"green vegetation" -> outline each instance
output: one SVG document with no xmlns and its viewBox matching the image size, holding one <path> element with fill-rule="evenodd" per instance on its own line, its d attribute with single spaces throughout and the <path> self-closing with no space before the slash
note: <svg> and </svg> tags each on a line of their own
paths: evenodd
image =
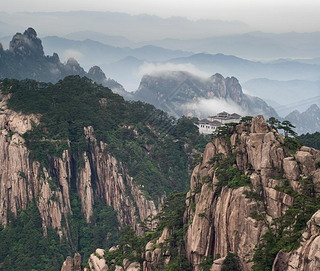
<svg viewBox="0 0 320 271">
<path fill-rule="evenodd" d="M 91 223 L 87 224 L 82 215 L 81 208 L 80 200 L 76 194 L 72 192 L 71 205 L 73 213 L 70 217 L 70 229 L 71 233 L 72 245 L 75 251 L 79 252 L 83 256 L 82 262 L 86 263 L 91 253 L 92 253 L 98 248 L 105 248 L 107 249 L 117 244 L 119 237 L 118 223 L 115 211 L 110 207 L 100 202 L 96 199 L 93 217 L 92 215 L 91 219 Z"/>
<path fill-rule="evenodd" d="M 16 111 L 20 111 L 26 114 L 34 113 L 42 115 L 40 125 L 34 125 L 33 129 L 24 135 L 26 143 L 34 159 L 49 167 L 51 156 L 61 156 L 64 149 L 71 149 L 72 153 L 80 159 L 82 153 L 90 149 L 85 139 L 83 128 L 91 125 L 94 129 L 95 137 L 107 143 L 108 151 L 125 164 L 136 183 L 141 184 L 147 193 L 155 200 L 165 192 L 169 193 L 174 190 L 181 191 L 186 191 L 189 183 L 188 169 L 192 163 L 192 152 L 194 148 L 202 151 L 209 139 L 198 134 L 198 128 L 193 124 L 193 120 L 183 117 L 176 122 L 164 112 L 156 109 L 151 105 L 140 102 L 126 102 L 121 96 L 114 94 L 109 89 L 93 83 L 91 80 L 77 76 L 69 76 L 55 84 L 47 83 L 41 83 L 31 80 L 20 81 L 11 79 L 4 79 L 1 83 L 3 93 L 11 93 L 11 97 L 8 102 L 8 107 Z"/>
<path fill-rule="evenodd" d="M 117 158 L 125 167 L 137 183 L 143 186 L 145 195 L 157 201 L 159 196 L 174 190 L 183 191 L 188 190 L 190 169 L 194 159 L 192 153 L 196 150 L 201 153 L 210 138 L 198 134 L 198 128 L 193 124 L 194 120 L 184 117 L 177 121 L 151 105 L 141 102 L 128 102 L 108 89 L 94 83 L 88 79 L 70 75 L 56 84 L 36 82 L 32 80 L 3 79 L 0 83 L 2 94 L 12 94 L 7 104 L 10 109 L 27 114 L 41 114 L 40 125 L 33 124 L 33 129 L 23 135 L 31 156 L 50 171 L 52 166 L 52 158 L 61 156 L 64 150 L 69 150 L 73 160 L 71 182 L 71 201 L 72 215 L 62 221 L 63 225 L 69 224 L 70 234 L 66 243 L 58 241 L 54 230 L 48 231 L 48 239 L 42 236 L 41 220 L 34 205 L 33 211 L 38 217 L 28 222 L 25 217 L 22 223 L 13 220 L 6 229 L 1 229 L 1 253 L 0 262 L 5 270 L 21 270 L 19 264 L 26 270 L 44 270 L 42 267 L 50 266 L 46 270 L 58 270 L 67 255 L 72 255 L 76 251 L 81 253 L 84 264 L 90 255 L 97 247 L 108 248 L 120 242 L 123 246 L 130 239 L 128 234 L 132 235 L 132 231 L 125 230 L 119 233 L 115 211 L 99 199 L 95 198 L 94 214 L 90 223 L 86 223 L 82 215 L 80 200 L 76 193 L 76 172 L 83 163 L 81 159 L 84 152 L 90 153 L 93 144 L 85 140 L 84 127 L 93 126 L 94 136 L 107 144 L 107 151 Z M 174 237 L 170 242 L 172 246 L 172 264 L 186 265 L 185 258 L 178 253 L 175 244 L 181 245 L 183 241 L 182 219 L 184 208 L 184 200 L 178 193 L 173 196 L 182 201 L 173 205 L 168 204 L 161 216 L 173 217 L 172 223 L 170 219 L 165 220 L 174 233 Z M 161 228 L 144 239 L 131 236 L 135 251 L 143 244 L 160 233 Z M 56 178 L 46 180 L 53 191 L 60 190 Z M 20 239 L 26 244 L 38 241 L 37 245 L 30 245 L 27 253 L 25 247 L 20 243 Z M 133 253 L 124 246 L 122 252 L 127 256 Z M 26 174 L 20 171 L 19 176 L 26 178 Z M 35 234 L 28 228 L 32 224 Z M 19 241 L 13 236 L 18 232 Z M 57 196 L 53 196 L 51 200 L 57 200 Z M 38 237 L 36 241 L 29 237 Z"/>
<path fill-rule="evenodd" d="M 316 132 L 312 134 L 309 134 L 309 133 L 298 136 L 297 138 L 303 145 L 315 148 L 319 150 L 320 150 L 320 132 Z"/>
<path fill-rule="evenodd" d="M 127 227 L 122 230 L 120 240 L 118 244 L 118 250 L 107 252 L 104 256 L 111 270 L 114 270 L 116 265 L 122 266 L 123 259 L 129 259 L 130 262 L 138 262 L 142 265 L 144 258 L 140 256 L 144 255 L 146 244 L 150 241 L 154 241 L 159 238 L 165 227 L 171 232 L 170 236 L 165 243 L 153 246 L 154 249 L 159 247 L 164 251 L 168 251 L 171 257 L 168 265 L 166 265 L 162 262 L 158 265 L 159 270 L 174 271 L 185 271 L 192 270 L 187 261 L 184 250 L 184 243 L 183 238 L 186 232 L 186 228 L 183 223 L 183 216 L 185 209 L 185 199 L 186 193 L 182 192 L 178 193 L 173 191 L 167 198 L 162 208 L 162 210 L 155 219 L 159 221 L 159 225 L 155 231 L 146 232 L 144 236 L 137 236 L 132 228 Z"/>
<path fill-rule="evenodd" d="M 311 217 L 320 207 L 320 199 L 315 196 L 315 188 L 311 178 L 306 179 L 300 179 L 299 181 L 302 189 L 300 193 L 295 192 L 291 189 L 288 189 L 285 185 L 282 187 L 277 187 L 278 190 L 289 194 L 294 198 L 294 202 L 292 206 L 290 206 L 284 215 L 273 221 L 271 225 L 268 225 L 268 230 L 260 242 L 256 249 L 253 259 L 254 264 L 252 269 L 255 271 L 266 270 L 271 270 L 273 262 L 278 252 L 282 249 L 286 251 L 290 251 L 297 248 L 299 245 L 302 233 L 306 226 L 306 223 Z"/>
<path fill-rule="evenodd" d="M 35 204 L 31 204 L 27 209 L 19 212 L 17 219 L 12 219 L 6 227 L 4 228 L 0 226 L 0 261 L 1 265 L 0 269 L 5 271 L 44 270 L 49 270 L 53 271 L 60 270 L 62 264 L 66 257 L 71 251 L 70 247 L 65 240 L 60 241 L 59 238 L 53 229 L 48 229 L 46 238 L 43 235 L 43 231 L 41 218 L 38 210 Z"/>
<path fill-rule="evenodd" d="M 208 256 L 207 258 L 205 255 L 201 261 L 200 265 L 199 266 L 201 271 L 210 271 L 211 267 L 213 263 L 213 261 L 212 257 Z"/>
<path fill-rule="evenodd" d="M 236 154 L 232 153 L 227 157 L 223 157 L 223 154 L 218 154 L 211 159 L 209 163 L 214 165 L 214 171 L 219 182 L 215 185 L 217 186 L 216 193 L 219 195 L 222 189 L 222 187 L 227 186 L 235 189 L 244 186 L 251 186 L 250 177 L 242 173 L 237 167 L 235 158 Z"/>
<path fill-rule="evenodd" d="M 241 271 L 241 267 L 239 261 L 239 259 L 237 255 L 229 252 L 223 263 L 221 271 Z"/>
</svg>

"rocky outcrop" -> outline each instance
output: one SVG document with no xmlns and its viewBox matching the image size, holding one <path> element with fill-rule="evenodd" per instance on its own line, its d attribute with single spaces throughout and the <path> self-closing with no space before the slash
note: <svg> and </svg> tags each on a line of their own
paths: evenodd
<svg viewBox="0 0 320 271">
<path fill-rule="evenodd" d="M 73 258 L 69 256 L 67 258 L 64 262 L 62 266 L 61 271 L 80 271 L 82 270 L 81 265 L 81 255 L 79 253 L 75 253 L 74 258 Z"/>
<path fill-rule="evenodd" d="M 105 251 L 102 249 L 96 249 L 95 253 L 91 254 L 89 259 L 88 262 L 89 267 L 87 267 L 83 270 L 88 271 L 92 270 L 99 271 L 105 271 L 109 270 L 108 266 L 103 256 L 104 256 Z"/>
<path fill-rule="evenodd" d="M 211 270 L 220 270 L 222 262 L 229 252 L 236 254 L 239 258 L 244 270 L 250 270 L 252 265 L 250 261 L 253 256 L 254 249 L 274 219 L 284 215 L 285 211 L 293 204 L 294 198 L 278 189 L 288 182 L 295 191 L 300 191 L 300 185 L 297 179 L 303 179 L 312 176 L 314 183 L 318 183 L 318 171 L 315 167 L 316 162 L 320 160 L 320 152 L 310 148 L 303 147 L 293 155 L 286 148 L 282 136 L 268 126 L 262 117 L 253 118 L 252 123 L 243 123 L 235 128 L 230 134 L 230 141 L 222 137 L 215 137 L 213 142 L 208 144 L 204 152 L 202 163 L 194 169 L 191 179 L 191 188 L 186 201 L 185 223 L 190 224 L 185 238 L 185 243 L 188 260 L 195 270 L 200 270 L 199 265 L 205 257 L 220 258 L 214 262 Z M 240 171 L 243 177 L 249 180 L 248 184 L 237 185 L 227 184 L 220 186 L 221 180 L 218 174 L 219 169 L 213 165 L 230 157 L 234 158 L 226 171 L 235 168 Z M 317 254 L 315 247 L 309 255 L 313 262 L 317 261 Z M 303 247 L 299 251 L 305 258 L 307 249 Z M 316 270 L 312 269 L 297 269 L 299 270 Z M 309 238 L 313 239 L 309 233 Z M 311 221 L 315 221 L 314 217 Z"/>
<path fill-rule="evenodd" d="M 41 41 L 38 37 L 37 39 L 37 34 L 35 30 L 34 29 L 30 27 L 22 34 L 20 33 L 15 34 L 10 42 L 9 49 L 9 51 L 13 53 L 14 56 L 23 58 L 28 57 L 26 58 L 35 57 L 43 57 L 44 53 Z"/>
<path fill-rule="evenodd" d="M 184 238 L 185 247 L 178 247 L 178 253 L 182 254 L 182 250 L 186 252 L 187 260 L 195 271 L 201 270 L 203 262 L 213 271 L 220 271 L 227 265 L 227 261 L 231 254 L 240 270 L 251 271 L 253 255 L 264 234 L 271 228 L 275 227 L 273 223 L 276 219 L 285 215 L 287 210 L 295 203 L 295 198 L 292 193 L 286 193 L 287 189 L 296 193 L 303 193 L 303 181 L 310 180 L 314 184 L 316 196 L 319 192 L 320 171 L 317 167 L 320 160 L 320 151 L 307 147 L 302 147 L 292 154 L 287 147 L 284 138 L 275 130 L 268 126 L 262 116 L 257 116 L 250 122 L 245 122 L 235 127 L 230 126 L 226 134 L 215 138 L 206 147 L 200 164 L 196 166 L 191 177 L 190 188 L 186 198 L 186 209 L 184 215 L 184 223 L 188 225 L 186 234 Z M 320 210 L 310 219 L 303 234 L 299 248 L 289 252 L 282 250 L 278 253 L 273 265 L 273 271 L 292 270 L 318 270 L 320 266 L 319 234 L 320 220 Z M 115 265 L 115 261 L 111 261 L 116 270 L 137 270 L 142 267 L 143 271 L 162 270 L 169 264 L 172 257 L 170 248 L 173 237 L 173 231 L 165 227 L 158 239 L 148 242 L 141 257 L 143 264 L 133 263 L 124 258 L 122 265 Z M 85 134 L 92 147 L 90 152 L 98 160 L 88 159 L 90 166 L 95 169 L 90 172 L 96 176 L 109 176 L 108 178 L 96 177 L 103 179 L 115 179 L 114 184 L 121 185 L 125 178 L 116 171 L 100 172 L 101 168 L 108 169 L 112 166 L 99 166 L 100 162 L 114 164 L 118 163 L 110 157 L 100 158 L 99 153 L 103 155 L 106 146 L 100 143 L 99 149 L 91 127 L 87 127 Z M 89 264 L 90 270 L 110 270 L 104 258 L 105 251 L 98 250 L 90 256 Z M 104 187 L 110 189 L 122 199 L 118 189 L 106 182 L 96 189 L 101 196 L 105 193 Z M 142 199 L 141 210 L 147 206 L 151 210 L 149 203 Z M 121 213 L 111 197 L 109 204 Z M 214 259 L 213 263 L 208 265 L 208 259 Z M 120 220 L 124 218 L 130 220 L 130 216 L 123 216 Z M 141 217 L 149 214 L 143 214 L 139 211 Z M 120 163 L 117 168 L 122 168 Z M 130 181 L 129 186 L 132 192 Z"/>
<path fill-rule="evenodd" d="M 169 228 L 164 228 L 164 229 L 160 237 L 154 242 L 148 242 L 145 248 L 145 252 L 143 266 L 143 270 L 145 271 L 149 271 L 156 270 L 167 265 L 169 262 L 171 257 L 169 252 L 168 249 L 163 249 L 167 243 L 170 236 L 172 235 L 168 229 Z"/>
<path fill-rule="evenodd" d="M 107 264 L 105 259 L 104 258 L 105 251 L 102 249 L 96 249 L 95 253 L 91 254 L 89 259 L 88 262 L 88 267 L 85 268 L 84 271 L 107 271 L 109 270 L 109 266 Z M 131 262 L 127 259 L 123 259 L 122 265 L 115 265 L 115 266 L 113 270 L 118 271 L 137 271 L 141 270 L 141 267 L 139 263 L 135 262 Z M 109 250 L 115 250 L 118 248 L 112 248 Z"/>
<path fill-rule="evenodd" d="M 94 132 L 92 127 L 88 127 L 84 129 L 90 151 L 88 155 L 83 153 L 84 166 L 80 171 L 78 178 L 78 192 L 80 196 L 82 204 L 82 209 L 88 223 L 93 212 L 94 198 L 95 193 L 99 198 L 103 198 L 109 206 L 112 206 L 117 213 L 118 220 L 121 226 L 130 225 L 136 230 L 139 235 L 142 231 L 138 225 L 139 220 L 143 221 L 149 217 L 153 217 L 159 212 L 153 200 L 147 200 L 140 188 L 133 183 L 133 178 L 128 175 L 123 165 L 107 152 L 107 145 L 102 142 L 98 142 L 94 136 Z M 97 191 L 92 190 L 94 185 Z"/>
</svg>

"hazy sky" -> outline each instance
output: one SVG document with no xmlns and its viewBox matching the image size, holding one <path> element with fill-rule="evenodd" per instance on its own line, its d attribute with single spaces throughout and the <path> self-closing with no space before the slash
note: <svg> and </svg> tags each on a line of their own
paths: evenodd
<svg viewBox="0 0 320 271">
<path fill-rule="evenodd" d="M 320 1 L 314 0 L 214 0 L 198 0 L 194 1 L 182 0 L 57 0 L 53 1 L 35 0 L 1 0 L 1 4 L 0 11 L 14 12 L 19 11 L 59 11 L 82 10 L 123 12 L 131 14 L 139 14 L 144 13 L 161 16 L 161 17 L 182 16 L 191 19 L 206 19 L 237 20 L 242 21 L 252 26 L 257 29 L 265 31 L 275 31 L 279 32 L 286 31 L 295 31 L 302 32 L 320 30 L 320 18 L 319 14 L 320 8 Z"/>
</svg>

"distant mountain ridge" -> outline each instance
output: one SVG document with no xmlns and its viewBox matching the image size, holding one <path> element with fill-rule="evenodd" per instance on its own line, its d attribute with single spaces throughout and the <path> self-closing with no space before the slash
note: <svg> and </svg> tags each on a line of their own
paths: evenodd
<svg viewBox="0 0 320 271">
<path fill-rule="evenodd" d="M 238 80 L 234 77 L 230 77 L 224 78 L 221 74 L 216 74 L 208 78 L 202 78 L 186 72 L 178 71 L 176 72 L 161 72 L 143 76 L 139 87 L 134 95 L 135 99 L 142 100 L 152 104 L 158 108 L 176 116 L 189 115 L 200 117 L 207 117 L 207 115 L 219 112 L 218 106 L 226 106 L 239 113 L 252 115 L 263 114 L 267 117 L 273 116 L 277 116 L 277 113 L 261 99 L 244 94 Z M 206 107 L 204 110 L 204 104 Z"/>
<path fill-rule="evenodd" d="M 58 54 L 54 52 L 52 56 L 45 56 L 45 55 L 41 40 L 37 36 L 36 31 L 30 27 L 23 34 L 19 33 L 15 34 L 12 39 L 8 50 L 4 50 L 0 43 L 0 79 L 9 78 L 13 78 L 21 80 L 26 78 L 44 82 L 52 82 L 54 83 L 69 75 L 76 75 L 85 76 L 93 80 L 98 83 L 110 88 L 117 92 L 118 92 L 125 96 L 126 92 L 121 84 L 111 79 L 107 79 L 102 70 L 97 66 L 92 67 L 87 73 L 74 58 L 69 58 L 66 64 L 61 63 Z"/>
<path fill-rule="evenodd" d="M 285 118 L 286 119 L 296 126 L 296 133 L 301 134 L 319 132 L 320 130 L 320 109 L 318 105 L 314 104 L 313 104 L 304 112 L 300 113 L 300 112 L 296 110 L 287 115 Z"/>
</svg>

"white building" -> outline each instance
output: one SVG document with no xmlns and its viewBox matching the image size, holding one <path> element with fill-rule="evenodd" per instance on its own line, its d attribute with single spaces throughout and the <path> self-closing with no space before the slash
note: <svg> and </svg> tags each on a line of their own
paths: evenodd
<svg viewBox="0 0 320 271">
<path fill-rule="evenodd" d="M 216 131 L 217 128 L 223 125 L 219 121 L 213 120 L 215 121 L 211 121 L 207 119 L 204 119 L 199 121 L 199 124 L 195 124 L 197 125 L 199 129 L 199 133 L 204 134 L 211 134 Z"/>
<path fill-rule="evenodd" d="M 240 122 L 241 116 L 235 113 L 231 114 L 230 114 L 226 112 L 223 112 L 219 113 L 215 116 L 210 116 L 206 119 L 200 120 L 198 124 L 196 124 L 199 129 L 199 133 L 204 134 L 211 134 L 216 131 L 217 128 L 224 125 L 224 124 L 233 122 L 238 123 Z"/>
</svg>

